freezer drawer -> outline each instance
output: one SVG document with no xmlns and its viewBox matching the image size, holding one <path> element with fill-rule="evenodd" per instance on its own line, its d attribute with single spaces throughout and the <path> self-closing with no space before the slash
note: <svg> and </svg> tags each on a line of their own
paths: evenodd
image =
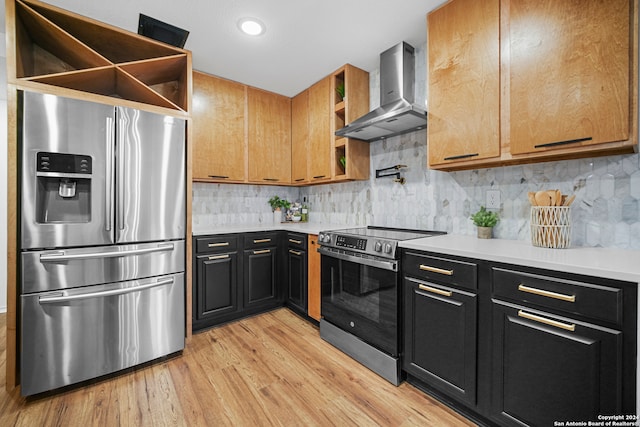
<svg viewBox="0 0 640 427">
<path fill-rule="evenodd" d="M 183 240 L 178 241 L 147 243 L 143 244 L 36 251 L 22 253 L 22 294 L 48 291 L 130 280 L 181 272 L 185 271 L 185 244 Z"/>
<path fill-rule="evenodd" d="M 182 350 L 184 346 L 184 273 L 133 281 L 22 296 L 21 322 L 23 326 L 21 338 L 21 392 L 23 396 L 31 395 L 108 374 Z"/>
</svg>

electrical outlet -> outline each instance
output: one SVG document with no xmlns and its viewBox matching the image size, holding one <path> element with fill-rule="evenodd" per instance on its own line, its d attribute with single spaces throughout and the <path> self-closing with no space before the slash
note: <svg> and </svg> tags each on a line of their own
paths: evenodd
<svg viewBox="0 0 640 427">
<path fill-rule="evenodd" d="M 487 190 L 486 193 L 486 208 L 489 209 L 500 209 L 501 203 L 501 194 L 500 190 Z"/>
</svg>

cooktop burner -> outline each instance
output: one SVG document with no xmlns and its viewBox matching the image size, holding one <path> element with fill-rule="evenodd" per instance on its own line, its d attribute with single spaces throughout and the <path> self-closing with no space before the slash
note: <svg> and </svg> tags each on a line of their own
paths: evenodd
<svg viewBox="0 0 640 427">
<path fill-rule="evenodd" d="M 359 253 L 363 253 L 386 258 L 397 258 L 397 249 L 398 242 L 408 240 L 434 236 L 437 235 L 446 234 L 445 232 L 425 230 L 417 230 L 372 226 L 328 231 L 319 233 L 319 241 L 320 245 L 349 251 Z"/>
</svg>

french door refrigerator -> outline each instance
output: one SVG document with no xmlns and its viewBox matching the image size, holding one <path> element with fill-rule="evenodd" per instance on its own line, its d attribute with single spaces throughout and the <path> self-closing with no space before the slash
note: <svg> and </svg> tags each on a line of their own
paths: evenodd
<svg viewBox="0 0 640 427">
<path fill-rule="evenodd" d="M 20 378 L 22 395 L 30 395 L 91 379 L 174 353 L 184 349 L 185 321 L 184 304 L 185 278 L 185 120 L 143 111 L 24 91 L 19 93 L 19 140 L 21 153 L 20 292 Z"/>
</svg>

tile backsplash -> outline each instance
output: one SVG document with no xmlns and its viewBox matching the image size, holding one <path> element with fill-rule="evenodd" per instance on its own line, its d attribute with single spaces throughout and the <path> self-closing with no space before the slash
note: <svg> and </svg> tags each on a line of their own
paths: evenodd
<svg viewBox="0 0 640 427">
<path fill-rule="evenodd" d="M 440 230 L 457 234 L 476 234 L 475 227 L 468 217 L 485 203 L 487 189 L 499 190 L 501 197 L 500 221 L 493 231 L 496 238 L 530 241 L 529 218 L 530 206 L 526 192 L 544 189 L 560 189 L 563 194 L 576 194 L 576 199 L 572 206 L 572 246 L 592 246 L 640 250 L 640 154 L 562 161 L 454 172 L 433 171 L 427 168 L 426 129 L 371 144 L 371 178 L 367 181 L 322 185 L 301 188 L 226 184 L 193 184 L 193 226 L 272 223 L 271 211 L 267 201 L 274 194 L 292 201 L 307 197 L 310 203 L 310 221 L 354 226 L 373 225 Z M 425 103 L 426 85 L 425 46 L 416 49 L 416 102 Z M 375 170 L 392 166 L 398 164 L 408 165 L 401 172 L 407 183 L 402 185 L 389 178 L 375 178 Z M 370 73 L 371 108 L 379 106 L 379 74 L 375 71 Z"/>
<path fill-rule="evenodd" d="M 475 228 L 469 216 L 485 203 L 487 189 L 498 189 L 501 195 L 500 221 L 494 230 L 494 237 L 515 240 L 530 240 L 528 191 L 559 188 L 564 194 L 576 194 L 576 199 L 572 206 L 572 246 L 598 246 L 640 250 L 640 154 L 635 154 L 454 172 L 433 171 L 426 167 L 426 130 L 371 143 L 371 176 L 370 180 L 299 188 L 291 187 L 195 183 L 193 189 L 193 226 L 272 223 L 272 218 L 268 200 L 273 194 L 294 201 L 306 197 L 310 204 L 310 221 L 357 226 L 372 225 L 441 230 L 457 234 L 475 234 Z M 392 166 L 397 164 L 408 165 L 401 172 L 406 181 L 403 186 L 389 178 L 375 178 L 375 170 Z"/>
</svg>

